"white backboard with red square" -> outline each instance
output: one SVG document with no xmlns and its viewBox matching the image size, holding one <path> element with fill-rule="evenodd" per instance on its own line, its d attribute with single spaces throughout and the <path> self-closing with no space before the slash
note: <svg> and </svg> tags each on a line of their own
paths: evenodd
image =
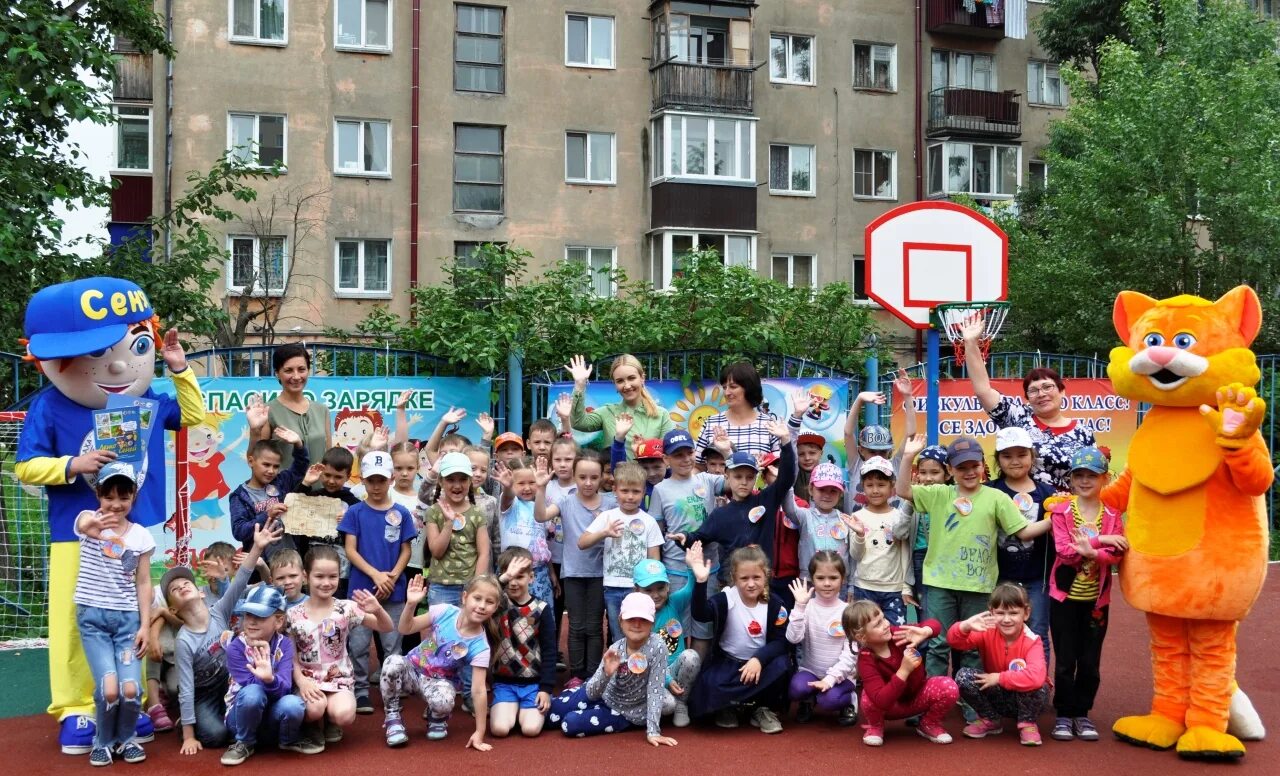
<svg viewBox="0 0 1280 776">
<path fill-rule="evenodd" d="M 1008 239 L 1004 232 L 987 217 L 968 208 L 946 201 L 911 202 L 889 211 L 868 225 L 865 232 L 865 286 L 869 296 L 912 328 L 928 329 L 931 310 L 940 303 L 1005 300 L 1007 296 Z"/>
</svg>

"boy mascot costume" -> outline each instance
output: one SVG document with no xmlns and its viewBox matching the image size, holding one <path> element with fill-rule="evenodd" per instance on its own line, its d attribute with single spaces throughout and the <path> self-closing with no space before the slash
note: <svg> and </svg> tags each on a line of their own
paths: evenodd
<svg viewBox="0 0 1280 776">
<path fill-rule="evenodd" d="M 16 475 L 23 483 L 46 486 L 50 535 L 49 568 L 49 648 L 51 704 L 48 711 L 61 721 L 60 745 L 64 754 L 88 754 L 94 735 L 94 685 L 81 646 L 73 597 L 79 566 L 79 544 L 73 529 L 78 513 L 98 508 L 94 487 L 98 471 L 115 453 L 94 450 L 93 410 L 105 408 L 109 394 L 145 397 L 158 402 L 144 461 L 139 465 L 139 493 L 130 519 L 146 527 L 162 523 L 165 515 L 164 430 L 174 431 L 200 422 L 204 415 L 203 399 L 196 379 L 189 368 L 176 329 L 164 334 L 162 352 L 177 390 L 177 400 L 151 391 L 160 325 L 143 290 L 129 280 L 95 277 L 51 286 L 34 294 L 27 307 L 24 324 L 28 354 L 52 386 L 38 394 L 27 413 L 18 443 Z M 139 716 L 139 733 L 148 734 L 152 728 L 146 714 Z"/>
<path fill-rule="evenodd" d="M 1228 728 L 1247 738 L 1260 738 L 1263 732 L 1250 703 L 1235 685 L 1237 627 L 1259 595 L 1266 574 L 1269 536 L 1264 497 L 1273 482 L 1270 454 L 1259 430 L 1267 408 L 1254 390 L 1261 376 L 1250 346 L 1261 326 L 1261 304 L 1253 289 L 1240 285 L 1213 302 L 1186 294 L 1158 301 L 1137 292 L 1122 291 L 1114 304 L 1113 323 L 1125 345 L 1111 350 L 1108 373 L 1119 396 L 1153 404 L 1132 440 L 1126 471 L 1102 493 L 1106 504 L 1127 512 L 1126 535 L 1131 546 L 1120 567 L 1120 582 L 1127 601 L 1147 615 L 1155 686 L 1151 714 L 1119 718 L 1112 729 L 1122 740 L 1163 750 L 1175 746 L 1182 757 L 1206 759 L 1242 758 L 1246 748 Z"/>
</svg>

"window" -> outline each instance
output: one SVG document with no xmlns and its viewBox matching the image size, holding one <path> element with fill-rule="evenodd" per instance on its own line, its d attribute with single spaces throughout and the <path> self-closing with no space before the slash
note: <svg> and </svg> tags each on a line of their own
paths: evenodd
<svg viewBox="0 0 1280 776">
<path fill-rule="evenodd" d="M 615 136 L 611 133 L 577 132 L 566 132 L 566 182 L 575 183 L 613 184 L 615 180 L 614 146 Z"/>
<path fill-rule="evenodd" d="M 615 285 L 612 274 L 615 268 L 616 248 L 574 246 L 567 246 L 565 250 L 565 261 L 584 265 L 586 286 L 593 295 L 603 298 L 614 297 Z"/>
<path fill-rule="evenodd" d="M 381 50 L 391 50 L 391 8 L 389 0 L 335 0 L 335 46 L 341 48 L 351 48 Z"/>
<path fill-rule="evenodd" d="M 114 106 L 117 128 L 117 144 L 116 169 L 138 172 L 146 172 L 151 170 L 150 154 L 151 150 L 151 111 L 150 107 L 118 104 Z"/>
<path fill-rule="evenodd" d="M 727 179 L 754 182 L 754 144 L 755 122 L 747 119 L 723 118 L 669 113 L 654 119 L 654 178 L 673 177 L 715 179 Z"/>
<path fill-rule="evenodd" d="M 726 266 L 754 267 L 755 236 L 751 234 L 740 234 L 677 232 L 658 232 L 653 235 L 650 242 L 650 280 L 659 291 L 670 286 L 672 279 L 682 276 L 689 254 L 695 251 L 715 249 Z"/>
<path fill-rule="evenodd" d="M 454 211 L 469 212 L 503 212 L 504 159 L 503 154 L 503 127 L 467 125 L 455 125 L 453 207 Z"/>
<path fill-rule="evenodd" d="M 929 168 L 929 194 L 934 195 L 948 195 L 967 192 L 977 197 L 1013 197 L 1020 183 L 1020 148 L 1016 146 L 1004 146 L 949 142 L 930 145 L 928 152 Z"/>
<path fill-rule="evenodd" d="M 391 264 L 390 241 L 385 239 L 356 240 L 352 239 L 339 239 L 335 248 L 335 286 L 339 295 L 373 295 L 384 296 L 390 294 L 390 272 Z"/>
<path fill-rule="evenodd" d="M 278 163 L 283 167 L 286 163 L 286 116 L 276 115 L 229 113 L 228 148 L 239 161 L 264 167 L 270 167 Z"/>
<path fill-rule="evenodd" d="M 287 278 L 287 260 L 285 250 L 285 238 L 281 236 L 231 236 L 229 240 L 229 252 L 227 289 L 229 293 L 278 296 L 284 294 Z"/>
<path fill-rule="evenodd" d="M 814 83 L 812 64 L 813 37 L 809 36 L 784 34 L 771 34 L 770 39 L 770 82 L 809 85 Z"/>
<path fill-rule="evenodd" d="M 892 151 L 861 149 L 854 149 L 854 196 L 879 199 L 896 199 L 896 152 Z"/>
<path fill-rule="evenodd" d="M 390 122 L 370 120 L 336 120 L 335 173 L 345 175 L 379 176 L 390 177 Z"/>
<path fill-rule="evenodd" d="M 896 46 L 893 45 L 855 42 L 853 46 L 853 84 L 854 88 L 896 91 Z"/>
<path fill-rule="evenodd" d="M 794 145 L 772 144 L 768 147 L 770 152 L 769 175 L 770 193 L 792 195 L 814 195 L 816 188 L 814 177 L 814 147 L 807 145 Z"/>
<path fill-rule="evenodd" d="M 861 255 L 854 255 L 852 263 L 852 274 L 851 281 L 853 301 L 865 301 L 869 299 L 866 292 L 866 274 L 865 256 Z"/>
<path fill-rule="evenodd" d="M 287 42 L 287 0 L 231 0 L 230 6 L 231 10 L 230 39 L 235 42 L 282 43 Z"/>
<path fill-rule="evenodd" d="M 454 89 L 460 91 L 498 93 L 504 93 L 504 9 L 469 5 L 457 5 L 455 41 Z"/>
<path fill-rule="evenodd" d="M 1047 187 L 1048 167 L 1046 162 L 1039 160 L 1032 160 L 1029 164 L 1028 176 L 1029 180 L 1029 184 L 1037 185 L 1042 188 Z"/>
<path fill-rule="evenodd" d="M 483 246 L 490 245 L 499 248 L 505 247 L 508 243 L 500 241 L 496 242 L 454 242 L 454 255 L 457 267 L 461 269 L 468 269 L 477 270 L 482 269 L 482 260 L 476 255 Z M 505 282 L 501 272 L 495 268 L 492 275 L 493 280 L 500 283 Z"/>
<path fill-rule="evenodd" d="M 1058 65 L 1045 62 L 1033 61 L 1028 63 L 1027 76 L 1027 98 L 1029 103 L 1043 105 L 1061 106 L 1065 104 L 1064 98 L 1064 92 Z"/>
<path fill-rule="evenodd" d="M 996 91 L 996 79 L 993 59 L 992 55 L 936 50 L 932 50 L 932 89 L 936 90 L 947 87 L 966 88 L 987 91 Z"/>
<path fill-rule="evenodd" d="M 678 3 L 671 7 L 714 12 L 716 16 L 704 16 L 678 12 L 667 14 L 661 11 L 653 16 L 653 55 L 655 65 L 670 61 L 712 65 L 752 66 L 751 49 L 751 7 L 726 4 L 712 5 L 688 3 Z"/>
<path fill-rule="evenodd" d="M 773 280 L 792 288 L 806 288 L 811 289 L 816 286 L 816 264 L 814 256 L 805 254 L 773 254 L 772 259 L 771 276 Z"/>
<path fill-rule="evenodd" d="M 600 68 L 614 68 L 614 19 L 609 17 L 568 14 L 566 18 L 566 43 L 565 64 L 573 66 Z"/>
</svg>

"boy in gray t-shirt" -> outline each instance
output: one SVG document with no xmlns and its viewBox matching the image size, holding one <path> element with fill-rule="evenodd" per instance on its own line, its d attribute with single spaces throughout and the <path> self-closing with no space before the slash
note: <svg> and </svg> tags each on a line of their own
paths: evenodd
<svg viewBox="0 0 1280 776">
<path fill-rule="evenodd" d="M 252 545 L 225 593 L 212 607 L 207 605 L 204 594 L 197 588 L 192 570 L 181 566 L 170 569 L 163 577 L 160 588 L 168 606 L 183 624 L 177 635 L 175 649 L 175 666 L 178 673 L 180 717 L 183 733 L 181 752 L 190 756 L 205 747 L 225 746 L 228 737 L 223 700 L 228 684 L 225 649 L 231 638 L 230 622 L 236 604 L 242 595 L 265 547 L 283 538 L 283 527 L 268 531 L 261 525 L 253 525 Z"/>
</svg>

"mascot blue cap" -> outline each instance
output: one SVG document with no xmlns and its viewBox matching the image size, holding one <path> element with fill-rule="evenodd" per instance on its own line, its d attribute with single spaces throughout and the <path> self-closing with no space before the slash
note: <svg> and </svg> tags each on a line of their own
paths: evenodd
<svg viewBox="0 0 1280 776">
<path fill-rule="evenodd" d="M 137 284 L 124 279 L 105 277 L 93 277 L 50 286 L 43 289 L 33 296 L 26 309 L 24 327 L 30 355 L 41 361 L 79 356 L 110 348 L 124 338 L 131 325 L 151 319 L 154 313 L 146 294 Z"/>
</svg>

